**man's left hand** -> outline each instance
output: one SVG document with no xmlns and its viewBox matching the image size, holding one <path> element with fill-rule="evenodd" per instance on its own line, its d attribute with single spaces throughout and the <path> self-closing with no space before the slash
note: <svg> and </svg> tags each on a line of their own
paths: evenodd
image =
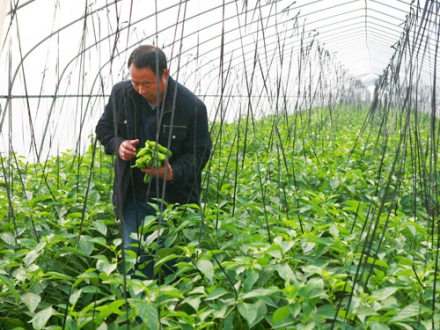
<svg viewBox="0 0 440 330">
<path fill-rule="evenodd" d="M 172 168 L 168 161 L 165 161 L 163 167 L 159 168 L 154 168 L 153 166 L 149 166 L 146 168 L 141 169 L 142 172 L 147 173 L 151 175 L 151 177 L 157 177 L 161 179 L 165 180 L 165 174 L 166 176 L 166 181 L 171 181 L 173 178 L 173 173 Z"/>
</svg>

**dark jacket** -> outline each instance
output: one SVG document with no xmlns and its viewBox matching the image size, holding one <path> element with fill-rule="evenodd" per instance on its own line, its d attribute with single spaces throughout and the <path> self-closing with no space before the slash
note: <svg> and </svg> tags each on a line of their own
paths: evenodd
<svg viewBox="0 0 440 330">
<path fill-rule="evenodd" d="M 203 102 L 189 90 L 169 77 L 164 99 L 160 106 L 157 136 L 158 142 L 172 151 L 172 156 L 169 160 L 173 173 L 173 181 L 153 180 L 151 186 L 158 191 L 162 191 L 165 187 L 165 200 L 170 203 L 177 203 L 181 204 L 192 203 L 199 204 L 201 185 L 201 173 L 210 156 L 212 144 L 208 126 L 207 110 Z M 142 129 L 139 122 L 140 111 L 145 110 L 145 101 L 133 88 L 130 79 L 116 84 L 113 89 L 103 114 L 96 127 L 97 137 L 104 147 L 106 154 L 117 156 L 115 162 L 115 176 L 113 188 L 113 202 L 118 218 L 122 210 L 131 176 L 131 166 L 136 160 L 124 161 L 119 158 L 118 151 L 119 145 L 125 140 L 134 140 L 140 137 Z M 144 146 L 139 144 L 138 148 Z"/>
</svg>

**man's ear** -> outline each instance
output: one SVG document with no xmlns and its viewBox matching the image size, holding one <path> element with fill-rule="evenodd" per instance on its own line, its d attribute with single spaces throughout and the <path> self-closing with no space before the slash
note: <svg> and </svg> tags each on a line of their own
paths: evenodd
<svg viewBox="0 0 440 330">
<path fill-rule="evenodd" d="M 168 69 L 164 69 L 162 76 L 163 83 L 165 83 L 166 84 L 168 80 L 169 76 L 169 71 Z"/>
</svg>

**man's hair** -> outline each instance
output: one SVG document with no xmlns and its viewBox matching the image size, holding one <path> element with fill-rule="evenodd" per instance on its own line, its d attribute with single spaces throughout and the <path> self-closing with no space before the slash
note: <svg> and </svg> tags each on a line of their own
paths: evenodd
<svg viewBox="0 0 440 330">
<path fill-rule="evenodd" d="M 158 77 L 162 76 L 164 70 L 167 69 L 167 61 L 166 56 L 161 49 L 151 45 L 143 45 L 133 50 L 128 60 L 128 67 L 129 69 L 132 63 L 136 68 L 140 69 L 145 68 L 150 68 Z"/>
</svg>

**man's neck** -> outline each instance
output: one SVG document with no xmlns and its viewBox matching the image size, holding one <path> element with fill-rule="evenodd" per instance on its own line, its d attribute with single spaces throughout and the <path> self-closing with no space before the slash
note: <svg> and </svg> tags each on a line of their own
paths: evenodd
<svg viewBox="0 0 440 330">
<path fill-rule="evenodd" d="M 154 110 L 157 108 L 158 108 L 158 104 L 157 103 L 155 104 L 150 103 L 152 102 L 147 101 L 151 108 Z M 159 103 L 160 105 L 160 102 Z"/>
</svg>

